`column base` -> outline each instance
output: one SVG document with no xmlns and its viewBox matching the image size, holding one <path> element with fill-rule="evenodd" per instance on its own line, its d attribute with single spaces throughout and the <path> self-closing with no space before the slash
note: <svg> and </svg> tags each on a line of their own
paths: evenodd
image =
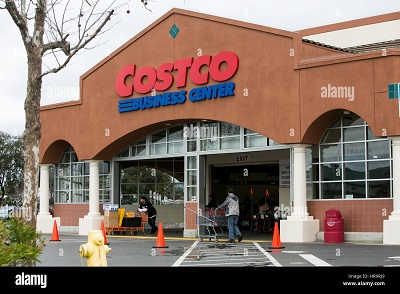
<svg viewBox="0 0 400 294">
<path fill-rule="evenodd" d="M 50 215 L 37 215 L 36 225 L 36 229 L 37 231 L 42 233 L 43 234 L 51 234 L 53 233 L 54 225 L 54 220 L 56 220 L 57 224 L 57 231 L 60 224 L 60 217 L 52 217 L 52 215 L 48 214 Z"/>
<path fill-rule="evenodd" d="M 79 221 L 79 235 L 88 235 L 88 232 L 94 230 L 100 230 L 101 228 L 101 222 L 105 220 L 103 215 L 94 215 L 88 216 L 90 215 L 85 215 L 84 218 L 80 218 Z"/>
<path fill-rule="evenodd" d="M 317 235 L 316 235 L 319 231 L 319 220 L 314 220 L 312 216 L 300 217 L 294 217 L 288 216 L 286 220 L 280 220 L 280 237 L 282 242 L 313 242 L 317 240 Z"/>
<path fill-rule="evenodd" d="M 383 244 L 394 245 L 400 245 L 400 217 L 397 215 L 394 216 L 390 215 L 388 220 L 384 220 L 383 223 Z"/>
<path fill-rule="evenodd" d="M 197 238 L 198 236 L 198 231 L 193 229 L 184 229 L 183 233 L 183 237 L 186 238 Z"/>
</svg>

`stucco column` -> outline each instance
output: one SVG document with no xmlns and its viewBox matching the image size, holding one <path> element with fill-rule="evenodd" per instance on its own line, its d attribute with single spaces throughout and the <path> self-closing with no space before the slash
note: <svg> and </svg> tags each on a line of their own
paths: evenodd
<svg viewBox="0 0 400 294">
<path fill-rule="evenodd" d="M 311 242 L 316 240 L 316 235 L 319 230 L 319 220 L 314 220 L 312 215 L 310 217 L 307 211 L 306 186 L 306 149 L 308 145 L 296 144 L 292 146 L 293 163 L 291 167 L 291 173 L 293 177 L 292 185 L 293 193 L 293 200 L 291 213 L 286 220 L 280 220 L 280 237 L 282 242 Z"/>
<path fill-rule="evenodd" d="M 400 136 L 396 136 L 398 137 L 394 137 L 390 138 L 392 142 L 392 146 L 393 174 L 393 185 L 392 183 L 393 191 L 393 210 L 391 214 L 391 218 L 392 217 L 400 220 Z"/>
<path fill-rule="evenodd" d="M 88 235 L 89 231 L 94 230 L 99 230 L 101 227 L 101 222 L 104 220 L 104 216 L 100 214 L 99 209 L 99 163 L 102 161 L 94 160 L 89 160 L 89 210 L 88 214 L 83 217 L 79 219 L 79 235 Z"/>
<path fill-rule="evenodd" d="M 88 216 L 96 216 L 100 215 L 99 208 L 99 162 L 101 161 L 90 160 L 89 163 L 89 209 Z"/>
<path fill-rule="evenodd" d="M 39 194 L 40 198 L 39 201 L 39 205 L 40 210 L 37 216 L 36 226 L 36 230 L 44 234 L 51 234 L 55 228 L 53 227 L 55 226 L 54 221 L 57 223 L 57 227 L 60 226 L 60 217 L 54 217 L 50 214 L 49 210 L 50 182 L 50 178 L 49 173 L 51 164 L 39 164 L 40 173 Z"/>
<path fill-rule="evenodd" d="M 398 245 L 400 244 L 400 182 L 400 136 L 395 137 L 391 137 L 392 149 L 392 165 L 393 163 L 392 172 L 393 178 L 392 183 L 393 210 L 389 216 L 389 219 L 383 221 L 383 244 Z"/>
<path fill-rule="evenodd" d="M 39 190 L 40 200 L 40 210 L 38 214 L 40 216 L 50 215 L 49 208 L 49 194 L 50 196 L 49 181 L 50 177 L 49 176 L 49 172 L 51 164 L 40 164 L 40 186 Z"/>
<path fill-rule="evenodd" d="M 291 216 L 294 217 L 307 217 L 308 215 L 307 209 L 306 192 L 306 145 L 294 145 L 292 151 L 293 149 L 293 204 Z"/>
</svg>

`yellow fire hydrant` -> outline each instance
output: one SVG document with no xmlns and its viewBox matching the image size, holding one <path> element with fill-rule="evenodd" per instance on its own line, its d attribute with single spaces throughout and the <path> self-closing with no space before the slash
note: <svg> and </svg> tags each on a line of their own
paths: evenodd
<svg viewBox="0 0 400 294">
<path fill-rule="evenodd" d="M 101 230 L 93 230 L 88 232 L 88 243 L 84 244 L 80 246 L 79 251 L 81 258 L 87 258 L 87 266 L 107 266 L 106 254 L 112 249 L 104 244 L 104 237 Z"/>
</svg>

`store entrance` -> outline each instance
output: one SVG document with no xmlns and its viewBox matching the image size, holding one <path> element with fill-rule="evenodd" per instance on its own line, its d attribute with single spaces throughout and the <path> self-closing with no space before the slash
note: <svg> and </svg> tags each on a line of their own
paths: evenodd
<svg viewBox="0 0 400 294">
<path fill-rule="evenodd" d="M 264 163 L 266 164 L 246 165 L 224 166 L 211 166 L 211 193 L 216 199 L 219 205 L 223 202 L 227 195 L 227 189 L 230 187 L 234 188 L 235 194 L 240 198 L 241 208 L 240 226 L 245 229 L 251 225 L 250 220 L 253 215 L 258 214 L 260 206 L 267 201 L 271 204 L 272 208 L 279 203 L 279 163 Z"/>
</svg>

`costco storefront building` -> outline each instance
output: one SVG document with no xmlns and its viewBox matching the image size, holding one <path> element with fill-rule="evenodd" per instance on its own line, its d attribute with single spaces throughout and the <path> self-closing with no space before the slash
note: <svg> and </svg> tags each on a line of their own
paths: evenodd
<svg viewBox="0 0 400 294">
<path fill-rule="evenodd" d="M 395 84 L 400 83 L 400 49 L 393 48 L 356 50 L 325 45 L 311 40 L 307 36 L 325 32 L 398 19 L 399 13 L 385 15 L 296 32 L 291 32 L 174 8 L 81 76 L 79 100 L 41 107 L 42 135 L 40 145 L 40 210 L 37 221 L 38 231 L 51 232 L 55 218 L 61 230 L 74 230 L 84 235 L 90 230 L 99 228 L 103 217 L 103 204 L 112 203 L 129 210 L 136 209 L 140 195 L 148 196 L 159 211 L 157 219 L 166 228 L 183 228 L 183 237 L 195 237 L 198 233 L 195 211 L 204 209 L 210 194 L 216 195 L 220 202 L 225 198 L 227 187 L 233 187 L 243 203 L 248 196 L 255 204 L 264 196 L 273 198 L 279 211 L 286 216 L 280 222 L 280 238 L 286 242 L 308 242 L 317 240 L 323 232 L 326 211 L 333 208 L 340 210 L 344 221 L 345 240 L 351 241 L 363 238 L 387 244 L 400 244 L 400 123 L 398 103 Z M 48 213 L 49 199 L 54 207 L 54 217 Z"/>
</svg>

